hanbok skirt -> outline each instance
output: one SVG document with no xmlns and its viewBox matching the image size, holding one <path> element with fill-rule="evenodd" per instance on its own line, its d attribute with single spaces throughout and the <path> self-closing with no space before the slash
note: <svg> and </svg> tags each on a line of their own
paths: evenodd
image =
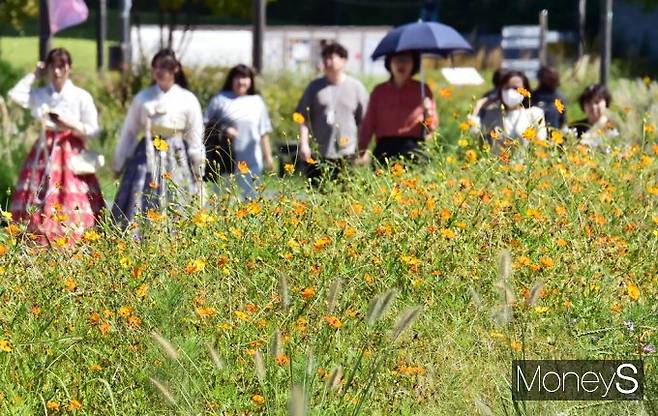
<svg viewBox="0 0 658 416">
<path fill-rule="evenodd" d="M 159 213 L 169 207 L 185 212 L 186 204 L 189 204 L 198 191 L 191 168 L 186 145 L 182 138 L 175 137 L 167 140 L 168 148 L 166 152 L 156 150 L 154 158 L 155 168 L 153 174 L 149 168 L 147 160 L 146 147 L 147 140 L 141 140 L 137 146 L 132 157 L 128 159 L 112 209 L 112 217 L 116 224 L 125 227 L 134 220 L 137 213 L 147 214 L 150 209 Z"/>
<path fill-rule="evenodd" d="M 85 230 L 94 226 L 104 205 L 99 183 L 95 174 L 75 175 L 68 164 L 73 156 L 79 154 L 84 148 L 84 142 L 70 132 L 58 132 L 47 129 L 44 140 L 38 140 L 33 146 L 21 169 L 17 183 L 13 193 L 10 210 L 15 221 L 25 223 L 27 227 L 27 232 L 32 234 L 39 243 L 46 244 L 60 237 L 65 244 L 71 244 L 78 240 Z"/>
</svg>

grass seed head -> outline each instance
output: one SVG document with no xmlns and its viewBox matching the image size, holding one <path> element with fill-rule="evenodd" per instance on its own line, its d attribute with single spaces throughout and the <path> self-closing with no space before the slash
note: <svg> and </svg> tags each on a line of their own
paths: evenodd
<svg viewBox="0 0 658 416">
<path fill-rule="evenodd" d="M 291 390 L 288 402 L 288 416 L 306 416 L 307 413 L 305 399 L 305 395 L 303 390 L 301 386 L 295 385 Z"/>
<path fill-rule="evenodd" d="M 330 287 L 327 299 L 327 304 L 328 314 L 332 315 L 334 311 L 337 304 L 338 297 L 339 297 L 342 285 L 342 281 L 340 278 L 336 278 L 332 283 Z"/>
<path fill-rule="evenodd" d="M 511 275 L 512 268 L 512 264 L 511 255 L 509 251 L 505 249 L 499 255 L 498 269 L 499 275 L 499 279 L 507 281 Z"/>
<path fill-rule="evenodd" d="M 163 350 L 170 359 L 174 361 L 178 360 L 178 354 L 176 348 L 166 339 L 156 331 L 153 331 L 151 334 L 152 337 L 156 342 Z"/>
<path fill-rule="evenodd" d="M 258 350 L 254 353 L 253 357 L 255 365 L 256 374 L 260 383 L 264 384 L 266 376 L 266 372 L 262 351 Z"/>
<path fill-rule="evenodd" d="M 273 334 L 271 339 L 270 348 L 270 352 L 271 356 L 276 358 L 281 352 L 282 347 L 283 343 L 281 333 L 279 329 L 276 329 Z"/>
<path fill-rule="evenodd" d="M 176 402 L 175 398 L 171 392 L 164 384 L 160 382 L 156 379 L 152 377 L 149 378 L 149 379 L 151 383 L 159 392 L 165 399 L 168 403 L 175 406 Z"/>
<path fill-rule="evenodd" d="M 535 306 L 540 296 L 541 291 L 543 288 L 543 283 L 540 281 L 536 281 L 531 288 L 529 292 L 529 295 L 526 303 L 528 307 L 532 307 Z"/>
<path fill-rule="evenodd" d="M 408 309 L 399 315 L 397 322 L 394 328 L 391 333 L 391 338 L 393 341 L 397 340 L 399 336 L 409 328 L 418 317 L 422 311 L 422 306 L 416 306 Z"/>
<path fill-rule="evenodd" d="M 471 286 L 469 286 L 469 290 L 471 297 L 471 299 L 473 303 L 477 309 L 481 309 L 483 305 L 481 297 L 477 290 Z"/>
<path fill-rule="evenodd" d="M 327 385 L 329 389 L 334 391 L 338 389 L 341 385 L 341 381 L 343 376 L 343 372 L 342 365 L 341 367 L 340 365 L 333 369 L 333 370 L 330 375 L 330 376 L 327 381 Z"/>
<path fill-rule="evenodd" d="M 284 274 L 280 276 L 278 283 L 278 293 L 280 300 L 280 307 L 284 312 L 288 310 L 290 302 L 289 289 L 287 279 Z"/>
<path fill-rule="evenodd" d="M 206 346 L 211 360 L 218 371 L 222 371 L 225 367 L 225 363 L 216 350 L 210 343 L 206 343 Z"/>
<path fill-rule="evenodd" d="M 315 364 L 314 363 L 314 356 L 312 347 L 309 344 L 309 346 L 306 353 L 306 371 L 307 377 L 309 377 L 313 376 Z"/>
<path fill-rule="evenodd" d="M 485 403 L 478 397 L 476 397 L 474 401 L 475 406 L 481 416 L 493 416 L 493 412 L 489 406 Z"/>
</svg>

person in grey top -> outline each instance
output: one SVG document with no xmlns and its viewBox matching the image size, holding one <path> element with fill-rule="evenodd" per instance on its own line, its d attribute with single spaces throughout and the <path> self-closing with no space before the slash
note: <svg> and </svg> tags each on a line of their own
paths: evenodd
<svg viewBox="0 0 658 416">
<path fill-rule="evenodd" d="M 312 164 L 308 174 L 312 178 L 319 174 L 318 164 L 326 163 L 334 167 L 342 167 L 346 160 L 354 159 L 357 151 L 358 130 L 367 106 L 368 94 L 362 83 L 358 80 L 346 74 L 344 70 L 348 55 L 347 50 L 341 45 L 337 43 L 329 43 L 322 49 L 324 76 L 314 80 L 308 85 L 299 102 L 296 111 L 304 116 L 304 122 L 300 124 L 300 138 L 299 157 L 306 161 L 312 158 L 312 154 L 309 137 L 313 138 L 319 147 L 319 160 Z"/>
</svg>

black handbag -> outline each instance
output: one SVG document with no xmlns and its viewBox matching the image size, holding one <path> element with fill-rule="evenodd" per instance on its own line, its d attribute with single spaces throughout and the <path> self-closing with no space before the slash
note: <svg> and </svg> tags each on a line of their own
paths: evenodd
<svg viewBox="0 0 658 416">
<path fill-rule="evenodd" d="M 204 181 L 216 182 L 222 174 L 230 174 L 234 172 L 235 165 L 232 148 L 231 140 L 226 133 L 227 126 L 221 124 L 217 122 L 209 122 L 206 126 L 204 136 L 204 142 L 206 150 L 206 165 Z"/>
</svg>

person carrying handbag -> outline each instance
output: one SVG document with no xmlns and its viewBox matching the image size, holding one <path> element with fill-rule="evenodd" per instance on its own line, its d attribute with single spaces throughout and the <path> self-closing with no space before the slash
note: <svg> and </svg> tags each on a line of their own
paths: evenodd
<svg viewBox="0 0 658 416">
<path fill-rule="evenodd" d="M 261 96 L 256 92 L 254 71 L 246 65 L 240 64 L 230 69 L 222 90 L 211 99 L 205 112 L 204 119 L 206 123 L 207 137 L 217 136 L 214 148 L 210 140 L 205 144 L 209 159 L 215 158 L 216 164 L 209 164 L 209 179 L 214 182 L 216 191 L 224 192 L 226 187 L 230 188 L 232 182 L 225 182 L 223 176 L 234 175 L 241 192 L 241 199 L 252 199 L 258 197 L 263 171 L 273 169 L 273 160 L 269 138 L 272 128 L 266 105 Z"/>
<path fill-rule="evenodd" d="M 29 153 L 22 167 L 12 197 L 10 210 L 13 220 L 26 224 L 26 231 L 39 244 L 69 245 L 78 240 L 86 229 L 94 226 L 104 205 L 99 184 L 94 171 L 100 162 L 95 154 L 87 150 L 87 142 L 99 135 L 98 115 L 92 96 L 86 91 L 74 85 L 70 78 L 72 59 L 70 53 L 65 48 L 56 48 L 49 52 L 45 62 L 39 62 L 34 72 L 21 79 L 17 85 L 9 91 L 9 97 L 24 108 L 29 109 L 34 117 L 41 122 L 41 134 Z M 34 82 L 47 73 L 48 82 L 46 86 L 36 87 Z"/>
</svg>

